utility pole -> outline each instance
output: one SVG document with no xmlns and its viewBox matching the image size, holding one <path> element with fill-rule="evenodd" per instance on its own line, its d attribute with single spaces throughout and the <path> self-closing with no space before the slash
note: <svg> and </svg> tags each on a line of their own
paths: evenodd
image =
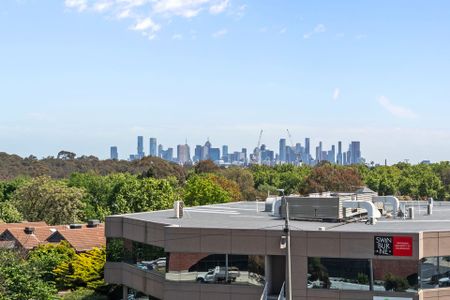
<svg viewBox="0 0 450 300">
<path fill-rule="evenodd" d="M 292 283 L 291 276 L 292 278 L 291 265 L 291 247 L 290 238 L 289 217 L 289 206 L 287 202 L 285 196 L 284 191 L 285 190 L 281 189 L 278 191 L 281 191 L 283 196 L 283 201 L 285 205 L 285 214 L 286 212 L 285 221 L 285 226 L 283 230 L 286 236 L 286 247 L 287 251 L 286 262 L 286 277 L 285 285 L 286 299 L 288 300 L 292 300 L 292 286 L 291 281 Z"/>
</svg>

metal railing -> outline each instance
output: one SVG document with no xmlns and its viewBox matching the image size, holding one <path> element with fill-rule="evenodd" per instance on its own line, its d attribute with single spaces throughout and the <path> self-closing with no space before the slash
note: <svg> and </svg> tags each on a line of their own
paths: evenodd
<svg viewBox="0 0 450 300">
<path fill-rule="evenodd" d="M 264 287 L 263 293 L 262 294 L 260 300 L 267 300 L 268 294 L 268 283 L 266 283 Z"/>
<path fill-rule="evenodd" d="M 284 282 L 281 289 L 279 296 L 278 295 L 278 300 L 284 300 L 285 298 L 285 282 Z"/>
</svg>

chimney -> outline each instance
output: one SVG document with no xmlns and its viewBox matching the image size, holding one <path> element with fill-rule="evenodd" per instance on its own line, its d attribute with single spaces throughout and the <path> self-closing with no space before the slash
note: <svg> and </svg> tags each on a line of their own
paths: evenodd
<svg viewBox="0 0 450 300">
<path fill-rule="evenodd" d="M 34 233 L 35 229 L 34 227 L 25 227 L 24 232 L 26 233 L 24 234 L 30 235 Z"/>
<path fill-rule="evenodd" d="M 70 224 L 69 227 L 71 229 L 81 229 L 82 227 L 82 225 L 80 224 Z"/>
<path fill-rule="evenodd" d="M 88 219 L 87 227 L 89 228 L 93 228 L 98 227 L 99 223 L 100 224 L 99 220 L 93 219 L 89 220 Z"/>
</svg>

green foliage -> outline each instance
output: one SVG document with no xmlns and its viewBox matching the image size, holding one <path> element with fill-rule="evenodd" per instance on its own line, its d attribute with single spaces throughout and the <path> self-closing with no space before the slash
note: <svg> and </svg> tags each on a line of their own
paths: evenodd
<svg viewBox="0 0 450 300">
<path fill-rule="evenodd" d="M 384 286 L 387 292 L 388 291 L 403 292 L 407 290 L 409 288 L 409 284 L 406 278 L 399 277 L 394 275 L 390 273 L 389 273 L 385 275 L 384 282 L 385 280 Z"/>
<path fill-rule="evenodd" d="M 10 250 L 4 250 L 0 249 L 0 299 L 5 300 L 15 300 L 34 299 L 45 300 L 56 299 L 55 295 L 56 291 L 52 283 L 43 281 L 40 277 L 39 271 L 31 265 L 18 254 L 20 253 Z"/>
<path fill-rule="evenodd" d="M 358 273 L 357 276 L 357 282 L 360 284 L 368 284 L 369 282 L 369 278 L 367 274 L 362 273 Z"/>
<path fill-rule="evenodd" d="M 55 281 L 55 277 L 53 271 L 60 264 L 68 262 L 72 260 L 76 253 L 74 249 L 65 241 L 55 244 L 50 243 L 41 245 L 29 252 L 28 257 L 28 263 L 36 269 L 40 270 L 40 276 L 43 280 L 48 281 Z"/>
<path fill-rule="evenodd" d="M 218 184 L 214 182 L 211 178 L 207 176 L 197 175 L 192 175 L 188 180 L 185 187 L 184 192 L 184 201 L 187 206 L 193 206 L 210 204 L 215 203 L 224 203 L 232 201 L 232 195 Z"/>
<path fill-rule="evenodd" d="M 90 173 L 84 174 L 77 173 L 72 175 L 69 181 L 69 186 L 84 188 L 87 192 L 83 200 L 85 207 L 83 219 L 99 219 L 103 221 L 107 215 L 126 213 L 148 211 L 164 209 L 172 207 L 173 203 L 178 197 L 177 181 L 173 176 L 165 179 L 145 178 L 139 178 L 135 175 L 125 173 L 121 174 L 114 174 L 106 176 L 101 176 Z"/>
<path fill-rule="evenodd" d="M 80 288 L 67 294 L 62 297 L 63 300 L 107 300 L 108 298 L 107 296 L 98 294 L 94 291 L 89 289 L 81 288 Z"/>
<path fill-rule="evenodd" d="M 0 202 L 0 223 L 3 222 L 10 223 L 19 222 L 24 219 L 23 218 L 22 214 L 18 211 L 11 201 L 3 201 L 5 202 Z"/>
<path fill-rule="evenodd" d="M 327 191 L 342 192 L 353 192 L 363 185 L 362 181 L 357 168 L 353 166 L 343 166 L 333 165 L 326 163 L 314 168 L 307 179 L 308 192 L 323 192 Z"/>
<path fill-rule="evenodd" d="M 104 267 L 106 260 L 106 252 L 104 248 L 96 248 L 83 253 L 75 254 L 72 260 L 63 262 L 54 270 L 54 273 L 59 287 L 72 288 L 85 287 L 91 289 L 97 289 L 105 285 L 103 278 Z"/>
<path fill-rule="evenodd" d="M 257 195 L 254 185 L 254 181 L 252 172 L 247 169 L 236 167 L 232 167 L 230 168 L 224 169 L 220 171 L 220 174 L 227 179 L 237 183 L 239 187 L 241 197 L 240 200 L 247 201 L 251 201 L 256 199 Z"/>
<path fill-rule="evenodd" d="M 23 217 L 29 221 L 45 221 L 50 225 L 73 223 L 79 220 L 82 206 L 82 200 L 85 194 L 84 190 L 79 188 L 69 187 L 62 181 L 55 181 L 47 177 L 37 177 L 19 187 L 15 192 L 13 196 L 13 200 L 18 210 L 22 213 Z"/>
<path fill-rule="evenodd" d="M 194 170 L 196 174 L 209 173 L 217 173 L 220 169 L 213 161 L 209 160 L 202 160 L 204 161 L 200 161 L 195 165 Z"/>
</svg>

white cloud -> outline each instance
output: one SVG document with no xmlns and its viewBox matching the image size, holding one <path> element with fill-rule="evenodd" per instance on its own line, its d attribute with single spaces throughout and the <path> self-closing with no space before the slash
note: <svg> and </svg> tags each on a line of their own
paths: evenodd
<svg viewBox="0 0 450 300">
<path fill-rule="evenodd" d="M 409 108 L 394 104 L 387 97 L 383 96 L 382 96 L 378 98 L 378 102 L 385 110 L 391 114 L 396 117 L 403 118 L 417 118 L 418 115 L 413 111 Z"/>
<path fill-rule="evenodd" d="M 285 34 L 287 32 L 287 28 L 285 27 L 281 29 L 280 29 L 279 33 L 281 34 Z"/>
<path fill-rule="evenodd" d="M 228 32 L 228 30 L 226 29 L 222 29 L 220 30 L 215 32 L 211 35 L 215 38 L 219 38 L 227 34 Z"/>
<path fill-rule="evenodd" d="M 204 5 L 212 1 L 209 0 L 156 0 L 153 6 L 153 11 L 158 14 L 163 14 L 168 16 L 173 15 L 181 16 L 187 18 L 191 18 L 197 16 L 200 12 L 200 11 L 204 9 Z"/>
<path fill-rule="evenodd" d="M 183 38 L 184 37 L 180 34 L 174 34 L 172 37 L 173 40 L 182 40 Z"/>
<path fill-rule="evenodd" d="M 74 9 L 79 11 L 80 12 L 81 12 L 87 9 L 88 5 L 87 4 L 87 0 L 65 0 L 65 6 L 68 8 Z"/>
<path fill-rule="evenodd" d="M 319 24 L 315 26 L 315 27 L 312 31 L 305 33 L 303 36 L 304 39 L 308 39 L 312 37 L 314 35 L 326 32 L 326 26 L 323 24 Z"/>
<path fill-rule="evenodd" d="M 120 20 L 129 19 L 135 24 L 128 27 L 133 30 L 147 33 L 146 37 L 154 38 L 156 32 L 160 31 L 162 24 L 170 24 L 173 17 L 193 18 L 205 11 L 212 15 L 216 15 L 228 11 L 230 16 L 234 16 L 238 14 L 242 16 L 246 7 L 245 5 L 231 8 L 230 0 L 65 0 L 65 6 L 69 9 L 81 12 L 85 11 L 94 13 L 105 14 L 113 19 Z"/>
<path fill-rule="evenodd" d="M 340 98 L 341 92 L 340 88 L 335 88 L 333 94 L 332 98 L 335 102 L 336 101 Z"/>
<path fill-rule="evenodd" d="M 97 12 L 101 12 L 100 13 L 104 12 L 113 6 L 113 2 L 109 1 L 99 1 L 93 5 L 93 9 Z"/>
<path fill-rule="evenodd" d="M 211 6 L 210 5 L 209 12 L 212 14 L 219 14 L 225 11 L 229 4 L 229 0 L 223 0 L 222 2 L 216 3 Z"/>
<path fill-rule="evenodd" d="M 160 30 L 160 25 L 157 24 L 149 17 L 142 20 L 138 21 L 135 25 L 131 27 L 132 30 L 139 31 L 147 31 L 147 30 L 154 33 Z"/>
</svg>

